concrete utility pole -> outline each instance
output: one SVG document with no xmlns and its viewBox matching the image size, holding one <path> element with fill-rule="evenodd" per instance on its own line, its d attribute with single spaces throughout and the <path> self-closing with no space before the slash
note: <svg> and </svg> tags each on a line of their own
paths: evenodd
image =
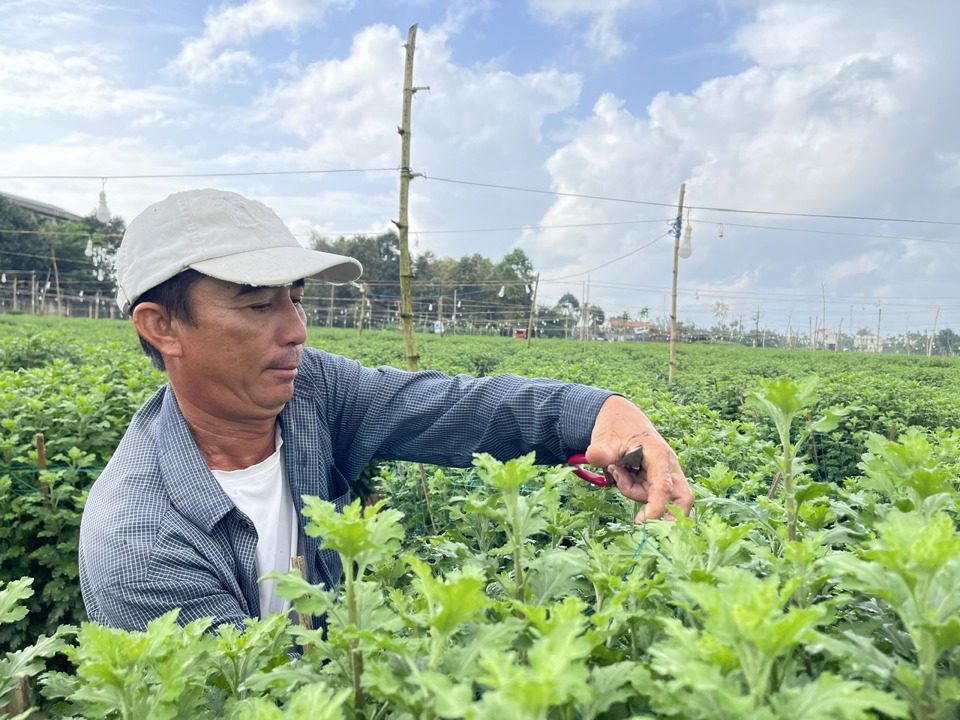
<svg viewBox="0 0 960 720">
<path fill-rule="evenodd" d="M 672 298 L 669 364 L 668 382 L 672 382 L 675 374 L 676 358 L 677 326 L 677 293 L 679 252 L 684 198 L 685 192 L 685 182 L 680 187 L 677 216 L 674 225 L 673 233 L 675 238 L 673 257 Z"/>
<path fill-rule="evenodd" d="M 418 356 L 414 335 L 414 321 L 412 305 L 411 280 L 412 276 L 409 249 L 408 201 L 410 180 L 420 175 L 410 170 L 410 147 L 412 98 L 416 91 L 429 88 L 413 87 L 413 69 L 417 24 L 409 28 L 407 41 L 404 46 L 406 51 L 402 111 L 402 123 L 398 130 L 401 137 L 400 198 L 399 219 L 393 223 L 398 227 L 400 243 L 400 281 L 401 297 L 400 318 L 405 340 L 408 369 L 415 372 L 418 368 Z"/>
</svg>

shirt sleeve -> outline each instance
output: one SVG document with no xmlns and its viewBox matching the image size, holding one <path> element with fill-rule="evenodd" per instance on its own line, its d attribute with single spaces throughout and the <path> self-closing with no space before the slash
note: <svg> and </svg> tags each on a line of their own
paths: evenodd
<svg viewBox="0 0 960 720">
<path fill-rule="evenodd" d="M 188 543 L 172 538 L 153 541 L 148 554 L 134 545 L 126 545 L 118 538 L 104 535 L 104 530 L 100 527 L 98 548 L 109 547 L 110 551 L 87 552 L 90 542 L 85 543 L 82 531 L 80 552 L 81 580 L 85 605 L 91 619 L 102 624 L 127 630 L 145 630 L 150 621 L 175 609 L 179 609 L 178 622 L 183 625 L 201 618 L 212 618 L 211 630 L 220 624 L 229 623 L 243 630 L 245 618 L 255 616 L 242 600 L 242 596 L 229 590 L 222 577 L 229 567 L 229 557 L 217 567 Z M 110 539 L 111 545 L 105 545 L 104 541 Z"/>
<path fill-rule="evenodd" d="M 564 463 L 572 453 L 584 451 L 589 444 L 593 425 L 603 402 L 614 392 L 542 378 L 530 379 L 508 374 L 479 378 L 464 375 L 450 376 L 432 371 L 411 373 L 388 367 L 370 369 L 348 359 L 326 355 L 319 389 L 338 456 L 351 458 L 345 469 L 350 474 L 358 473 L 370 458 L 416 461 L 456 467 L 469 466 L 474 453 L 486 452 L 503 461 L 535 451 L 538 463 Z"/>
</svg>

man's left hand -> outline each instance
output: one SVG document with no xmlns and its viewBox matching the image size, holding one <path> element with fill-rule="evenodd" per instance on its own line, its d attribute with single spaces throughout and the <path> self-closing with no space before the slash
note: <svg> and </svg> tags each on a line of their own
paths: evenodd
<svg viewBox="0 0 960 720">
<path fill-rule="evenodd" d="M 644 413 L 634 404 L 622 396 L 611 396 L 603 404 L 595 422 L 590 445 L 585 453 L 588 463 L 596 467 L 603 468 L 624 496 L 646 504 L 635 520 L 639 523 L 647 519 L 674 519 L 673 515 L 667 513 L 668 505 L 677 505 L 688 515 L 693 505 L 693 494 L 678 461 L 677 455 L 658 432 Z M 643 444 L 642 467 L 636 472 L 616 464 L 629 450 Z"/>
</svg>

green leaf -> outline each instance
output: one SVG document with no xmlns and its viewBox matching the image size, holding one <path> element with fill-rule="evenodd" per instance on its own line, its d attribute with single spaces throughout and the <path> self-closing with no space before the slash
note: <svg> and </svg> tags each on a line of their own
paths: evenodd
<svg viewBox="0 0 960 720">
<path fill-rule="evenodd" d="M 286 573 L 272 572 L 267 573 L 263 578 L 272 578 L 277 580 L 276 590 L 277 594 L 293 603 L 295 609 L 299 612 L 307 615 L 320 616 L 324 614 L 336 603 L 337 591 L 333 590 L 325 590 L 308 582 L 299 571 L 291 571 Z"/>
<path fill-rule="evenodd" d="M 563 597 L 572 593 L 578 587 L 578 579 L 583 577 L 590 565 L 586 553 L 577 548 L 546 550 L 528 564 L 527 583 L 538 605 Z"/>
<path fill-rule="evenodd" d="M 369 506 L 362 505 L 360 499 L 356 500 L 339 512 L 334 504 L 316 497 L 305 496 L 303 513 L 311 519 L 305 529 L 309 535 L 321 538 L 321 547 L 332 549 L 340 554 L 345 564 L 354 563 L 358 566 L 358 576 L 362 574 L 374 564 L 392 556 L 399 548 L 404 531 L 400 523 L 403 514 L 394 509 L 384 509 L 384 500 Z"/>
<path fill-rule="evenodd" d="M 521 488 L 536 476 L 535 454 L 533 453 L 501 463 L 488 454 L 484 453 L 476 453 L 474 457 L 474 464 L 481 478 L 488 484 L 500 490 L 505 494 L 518 494 Z"/>
<path fill-rule="evenodd" d="M 840 720 L 870 720 L 877 717 L 879 711 L 886 717 L 897 718 L 910 718 L 908 705 L 890 693 L 872 687 L 862 682 L 841 679 L 829 673 L 825 673 L 798 687 L 784 689 L 771 698 L 771 705 L 780 718 L 830 718 Z"/>
<path fill-rule="evenodd" d="M 445 637 L 453 633 L 460 625 L 481 618 L 483 610 L 489 606 L 490 602 L 483 591 L 486 581 L 482 573 L 476 568 L 467 568 L 452 572 L 441 578 L 433 578 L 430 566 L 414 556 L 408 555 L 403 557 L 418 577 L 417 585 L 426 600 L 429 626 Z"/>
<path fill-rule="evenodd" d="M 34 579 L 28 577 L 24 577 L 10 582 L 0 581 L 0 624 L 16 622 L 27 615 L 27 607 L 18 604 L 34 595 L 31 585 Z"/>
</svg>

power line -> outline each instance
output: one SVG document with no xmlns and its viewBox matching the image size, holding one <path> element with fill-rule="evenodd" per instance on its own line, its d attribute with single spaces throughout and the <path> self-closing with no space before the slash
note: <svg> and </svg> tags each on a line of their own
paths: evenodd
<svg viewBox="0 0 960 720">
<path fill-rule="evenodd" d="M 0 179 L 41 180 L 177 179 L 186 178 L 281 176 L 383 172 L 394 172 L 401 169 L 397 167 L 379 167 L 375 168 L 344 168 L 303 170 L 253 171 L 227 171 L 200 173 L 162 173 L 111 175 L 27 175 L 1 174 Z M 761 210 L 711 206 L 688 205 L 686 209 L 721 213 L 765 215 L 808 218 L 960 226 L 960 221 L 950 221 L 915 218 L 899 218 L 842 214 L 810 213 L 790 211 Z M 673 203 L 651 201 L 523 187 L 431 176 L 420 174 L 425 179 L 448 183 L 521 192 L 659 207 L 673 208 Z M 453 232 L 449 231 L 419 231 L 424 232 Z"/>
<path fill-rule="evenodd" d="M 686 205 L 687 210 L 699 210 L 715 212 L 768 215 L 809 218 L 852 220 L 960 226 L 960 221 L 944 221 L 924 219 L 898 218 L 852 215 L 808 213 L 730 208 L 706 206 Z M 634 199 L 566 192 L 469 181 L 423 175 L 424 178 L 442 182 L 513 191 L 586 199 L 660 207 L 675 207 L 672 203 L 648 201 Z"/>
<path fill-rule="evenodd" d="M 649 220 L 638 220 L 564 224 L 548 225 L 530 225 L 511 227 L 481 228 L 469 229 L 411 230 L 411 233 L 418 235 L 423 234 L 453 234 L 483 232 L 520 231 L 536 231 L 554 229 L 563 229 L 587 227 L 614 226 L 671 222 L 671 218 L 660 218 Z"/>
<path fill-rule="evenodd" d="M 545 279 L 544 282 L 555 282 L 581 276 L 592 272 L 596 270 L 601 269 L 632 255 L 652 245 L 670 233 L 668 231 L 649 242 L 621 256 L 602 264 L 574 274 L 557 278 L 553 278 Z"/>
<path fill-rule="evenodd" d="M 918 237 L 868 233 L 858 233 L 837 231 L 762 225 L 738 223 L 722 223 L 715 221 L 698 220 L 697 223 L 718 225 L 722 227 L 738 227 L 756 229 L 762 229 L 791 232 L 839 236 L 884 239 L 903 241 L 925 242 L 952 245 L 960 245 L 960 242 Z"/>
<path fill-rule="evenodd" d="M 267 171 L 190 173 L 154 174 L 119 175 L 0 175 L 0 179 L 43 180 L 87 180 L 136 179 L 170 179 L 189 178 L 275 176 L 305 175 L 372 172 L 391 172 L 398 171 L 397 167 L 389 168 L 357 168 L 313 170 Z"/>
</svg>

